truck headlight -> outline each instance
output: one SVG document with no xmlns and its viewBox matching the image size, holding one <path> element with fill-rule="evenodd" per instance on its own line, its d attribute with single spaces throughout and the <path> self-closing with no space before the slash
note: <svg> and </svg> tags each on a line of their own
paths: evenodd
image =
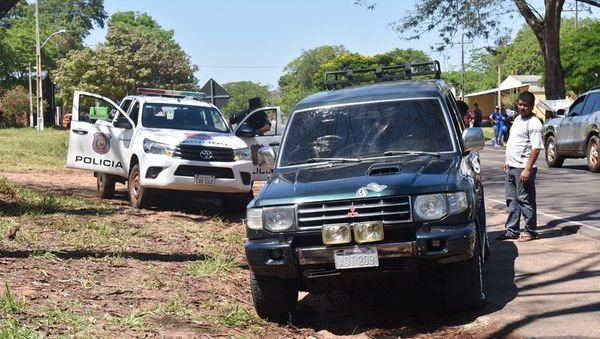
<svg viewBox="0 0 600 339">
<path fill-rule="evenodd" d="M 295 206 L 278 206 L 276 207 L 267 207 L 263 209 L 263 225 L 266 230 L 274 232 L 280 232 L 290 230 L 294 226 L 295 220 Z"/>
<path fill-rule="evenodd" d="M 413 209 L 416 219 L 417 220 L 436 220 L 440 219 L 448 214 L 456 214 L 465 211 L 468 207 L 468 201 L 465 192 L 456 192 L 445 194 L 435 194 L 421 195 L 416 197 L 414 202 Z"/>
<path fill-rule="evenodd" d="M 242 160 L 251 160 L 251 152 L 250 148 L 243 148 L 239 149 L 235 149 L 233 152 L 234 152 L 234 159 L 235 161 Z"/>
<path fill-rule="evenodd" d="M 172 156 L 174 152 L 175 148 L 174 146 L 166 144 L 153 141 L 148 139 L 144 139 L 143 146 L 143 148 L 146 153 L 155 154 L 162 154 L 170 156 Z"/>
</svg>

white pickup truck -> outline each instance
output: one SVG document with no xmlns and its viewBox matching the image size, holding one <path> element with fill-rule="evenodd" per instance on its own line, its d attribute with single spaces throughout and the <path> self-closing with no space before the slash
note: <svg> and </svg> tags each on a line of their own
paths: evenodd
<svg viewBox="0 0 600 339">
<path fill-rule="evenodd" d="M 210 103 L 202 101 L 203 93 L 194 92 L 148 89 L 139 89 L 140 95 L 127 96 L 117 104 L 107 98 L 96 94 L 78 91 L 74 93 L 67 162 L 67 167 L 92 171 L 97 179 L 98 195 L 103 198 L 112 198 L 116 182 L 126 183 L 131 206 L 141 208 L 149 206 L 160 190 L 192 191 L 203 197 L 224 199 L 222 205 L 233 212 L 243 211 L 251 198 L 253 181 L 267 180 L 268 174 L 257 167 L 256 151 L 263 146 L 278 146 L 283 132 L 280 107 L 263 107 L 252 112 L 234 128 L 230 127 L 218 109 Z M 259 136 L 245 122 L 255 114 L 266 114 L 271 124 L 271 129 Z"/>
</svg>

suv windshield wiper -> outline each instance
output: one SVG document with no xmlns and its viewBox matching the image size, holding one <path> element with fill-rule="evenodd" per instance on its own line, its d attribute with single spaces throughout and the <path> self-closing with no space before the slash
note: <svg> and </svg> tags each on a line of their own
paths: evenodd
<svg viewBox="0 0 600 339">
<path fill-rule="evenodd" d="M 361 160 L 360 159 L 352 158 L 327 158 L 313 157 L 315 158 L 310 158 L 303 160 L 288 163 L 287 166 L 297 165 L 302 164 L 317 163 L 321 162 L 334 163 L 344 163 L 357 162 L 361 162 Z"/>
<path fill-rule="evenodd" d="M 384 158 L 385 157 L 393 156 L 408 155 L 425 155 L 434 156 L 439 158 L 441 156 L 439 152 L 434 152 L 414 151 L 387 151 L 383 153 Z"/>
</svg>

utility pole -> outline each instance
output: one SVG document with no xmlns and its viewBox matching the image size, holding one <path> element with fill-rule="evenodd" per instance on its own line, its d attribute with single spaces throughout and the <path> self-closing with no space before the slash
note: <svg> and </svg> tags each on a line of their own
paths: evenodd
<svg viewBox="0 0 600 339">
<path fill-rule="evenodd" d="M 591 13 L 591 8 L 583 5 L 581 7 L 577 4 L 580 2 L 576 0 L 575 3 L 575 7 L 570 9 L 563 9 L 563 12 L 574 12 L 575 14 L 575 27 L 577 31 L 579 27 L 578 22 L 579 12 L 586 11 L 590 13 Z"/>
<path fill-rule="evenodd" d="M 36 0 L 35 7 L 35 14 L 36 50 L 36 87 L 37 99 L 36 101 L 37 105 L 36 109 L 37 113 L 37 129 L 42 130 L 44 129 L 43 110 L 42 86 L 41 71 L 41 55 L 40 36 L 39 13 L 39 0 Z"/>
<path fill-rule="evenodd" d="M 28 76 L 29 82 L 28 80 L 29 88 L 29 108 L 30 124 L 30 128 L 32 128 L 35 126 L 34 122 L 33 109 L 32 94 L 31 67 L 31 63 L 28 63 Z"/>
<path fill-rule="evenodd" d="M 465 101 L 464 100 L 465 94 L 465 90 L 464 85 L 465 81 L 464 58 L 464 33 L 462 33 L 461 38 L 461 100 Z"/>
</svg>

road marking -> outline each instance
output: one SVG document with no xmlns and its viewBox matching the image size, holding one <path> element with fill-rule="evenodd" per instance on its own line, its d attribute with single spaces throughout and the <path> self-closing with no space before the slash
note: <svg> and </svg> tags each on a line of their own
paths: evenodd
<svg viewBox="0 0 600 339">
<path fill-rule="evenodd" d="M 549 213 L 544 212 L 537 209 L 537 213 L 550 218 L 554 220 L 570 223 L 570 224 L 583 227 L 588 228 L 597 232 L 600 228 L 576 221 L 566 217 L 563 217 Z M 504 205 L 506 204 L 506 201 L 503 201 L 488 197 L 484 198 L 490 201 Z"/>
</svg>

